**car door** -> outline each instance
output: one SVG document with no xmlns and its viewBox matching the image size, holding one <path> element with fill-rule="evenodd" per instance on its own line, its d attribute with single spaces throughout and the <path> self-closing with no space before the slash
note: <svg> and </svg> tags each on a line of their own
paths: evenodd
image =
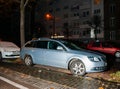
<svg viewBox="0 0 120 89">
<path fill-rule="evenodd" d="M 108 53 L 113 54 L 116 50 L 114 47 L 106 42 L 103 42 L 102 45 L 103 51 L 104 53 Z"/>
<path fill-rule="evenodd" d="M 67 57 L 65 56 L 67 56 L 67 52 L 65 51 L 63 46 L 57 42 L 53 41 L 49 41 L 48 44 L 48 49 L 45 53 L 45 64 L 51 66 L 65 68 L 66 66 Z M 62 48 L 62 51 L 60 48 L 58 51 L 57 47 Z"/>
<path fill-rule="evenodd" d="M 36 43 L 35 47 L 32 51 L 33 55 L 33 59 L 35 64 L 45 64 L 44 61 L 45 63 L 44 59 L 45 55 L 44 57 L 46 50 L 47 52 L 47 41 L 36 41 Z"/>
<path fill-rule="evenodd" d="M 101 43 L 99 42 L 93 42 L 90 48 L 91 50 L 100 51 L 102 50 Z"/>
</svg>

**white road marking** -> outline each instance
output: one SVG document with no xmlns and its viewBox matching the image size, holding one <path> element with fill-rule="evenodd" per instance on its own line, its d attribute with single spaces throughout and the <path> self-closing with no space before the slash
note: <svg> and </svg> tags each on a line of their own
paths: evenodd
<svg viewBox="0 0 120 89">
<path fill-rule="evenodd" d="M 6 78 L 0 76 L 0 79 L 16 87 L 20 89 L 30 89 L 28 88 L 23 86 L 10 80 L 9 80 Z"/>
</svg>

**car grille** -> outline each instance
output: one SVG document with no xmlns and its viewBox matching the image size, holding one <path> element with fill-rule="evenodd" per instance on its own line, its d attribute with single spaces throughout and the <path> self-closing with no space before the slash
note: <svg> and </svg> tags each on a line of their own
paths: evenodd
<svg viewBox="0 0 120 89">
<path fill-rule="evenodd" d="M 14 55 L 15 54 L 19 54 L 21 52 L 17 51 L 12 51 Z"/>
<path fill-rule="evenodd" d="M 19 56 L 19 54 L 15 54 L 17 55 L 6 55 L 7 57 L 14 56 Z"/>
<path fill-rule="evenodd" d="M 104 67 L 95 67 L 91 70 L 97 71 L 100 71 L 108 69 L 107 68 L 107 66 L 102 66 Z"/>
</svg>

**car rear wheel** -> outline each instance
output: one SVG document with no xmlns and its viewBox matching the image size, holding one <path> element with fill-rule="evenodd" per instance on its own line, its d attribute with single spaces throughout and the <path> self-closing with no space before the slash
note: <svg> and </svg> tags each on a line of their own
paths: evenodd
<svg viewBox="0 0 120 89">
<path fill-rule="evenodd" d="M 115 54 L 115 57 L 118 57 L 116 58 L 120 57 L 120 52 L 118 50 Z"/>
<path fill-rule="evenodd" d="M 73 75 L 78 76 L 80 75 L 81 76 L 85 74 L 86 73 L 86 69 L 84 63 L 83 62 L 79 60 L 74 60 L 76 61 L 72 61 L 69 66 L 70 70 Z"/>
<path fill-rule="evenodd" d="M 28 55 L 24 58 L 24 63 L 28 66 L 32 66 L 33 64 L 32 57 Z"/>
</svg>

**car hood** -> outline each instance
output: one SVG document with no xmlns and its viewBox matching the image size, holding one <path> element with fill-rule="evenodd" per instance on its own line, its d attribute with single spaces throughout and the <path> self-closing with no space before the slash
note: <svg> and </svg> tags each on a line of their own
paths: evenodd
<svg viewBox="0 0 120 89">
<path fill-rule="evenodd" d="M 20 51 L 20 48 L 14 47 L 16 48 L 12 47 L 2 47 L 4 48 L 0 48 L 1 50 L 12 51 Z"/>
<path fill-rule="evenodd" d="M 78 54 L 90 56 L 94 55 L 92 56 L 105 56 L 105 55 L 98 52 L 96 52 L 84 49 L 79 49 L 81 50 L 71 50 L 71 52 Z"/>
</svg>

